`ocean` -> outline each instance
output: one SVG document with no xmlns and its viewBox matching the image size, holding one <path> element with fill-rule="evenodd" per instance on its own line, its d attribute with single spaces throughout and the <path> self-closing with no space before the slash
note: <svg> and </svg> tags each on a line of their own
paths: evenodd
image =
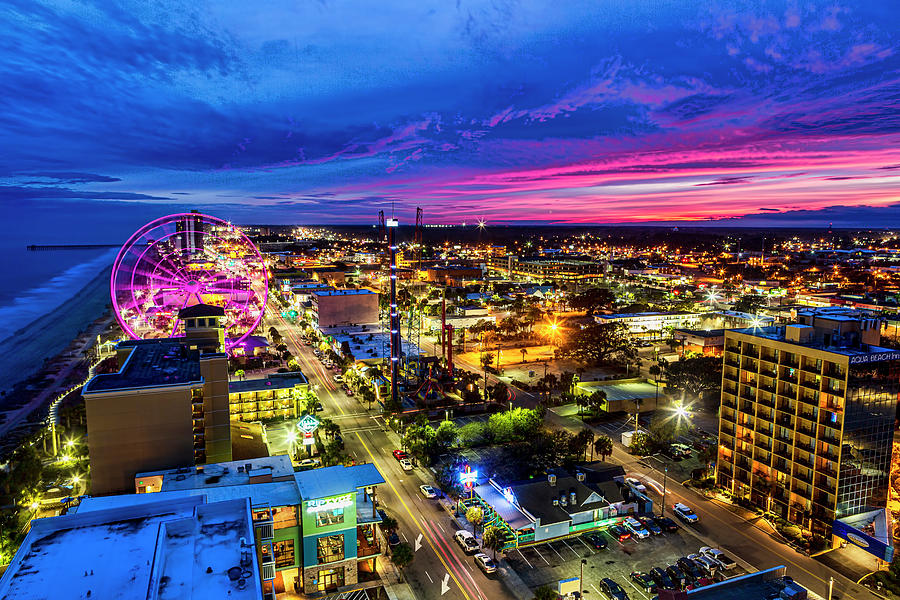
<svg viewBox="0 0 900 600">
<path fill-rule="evenodd" d="M 44 360 L 59 353 L 91 322 L 103 313 L 109 301 L 108 283 L 109 269 L 116 255 L 117 249 L 32 252 L 27 250 L 24 244 L 12 246 L 8 244 L 0 245 L 0 269 L 5 285 L 0 287 L 0 363 L 0 389 L 8 389 L 40 368 Z"/>
</svg>

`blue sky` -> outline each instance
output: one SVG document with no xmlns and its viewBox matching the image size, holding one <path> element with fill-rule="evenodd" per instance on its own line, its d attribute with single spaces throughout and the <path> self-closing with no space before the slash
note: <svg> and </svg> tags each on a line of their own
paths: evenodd
<svg viewBox="0 0 900 600">
<path fill-rule="evenodd" d="M 101 233 L 120 238 L 149 218 L 191 207 L 243 222 L 328 223 L 373 221 L 381 208 L 407 219 L 420 205 L 431 222 L 471 221 L 630 222 L 725 219 L 730 224 L 814 225 L 842 218 L 846 224 L 899 225 L 900 117 L 900 4 L 893 2 L 531 2 L 458 0 L 394 2 L 52 2 L 12 0 L 0 9 L 0 203 L 25 224 L 51 212 L 72 217 L 44 230 L 48 237 Z"/>
</svg>

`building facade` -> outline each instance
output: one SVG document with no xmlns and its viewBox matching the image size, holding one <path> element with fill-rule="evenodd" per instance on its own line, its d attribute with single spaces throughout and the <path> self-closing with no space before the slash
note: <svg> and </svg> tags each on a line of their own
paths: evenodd
<svg viewBox="0 0 900 600">
<path fill-rule="evenodd" d="M 674 312 L 648 312 L 646 313 L 624 313 L 596 315 L 593 317 L 597 323 L 620 323 L 627 327 L 629 333 L 634 339 L 657 340 L 665 338 L 673 329 L 691 329 L 697 327 L 701 321 L 704 313 Z"/>
<path fill-rule="evenodd" d="M 123 341 L 117 347 L 119 372 L 94 376 L 85 386 L 82 393 L 85 400 L 89 454 L 91 469 L 91 494 L 98 495 L 131 490 L 134 475 L 139 472 L 171 467 L 182 467 L 231 460 L 231 445 L 228 391 L 227 355 L 219 352 L 205 353 L 188 347 L 184 338 Z"/>
<path fill-rule="evenodd" d="M 559 283 L 571 282 L 576 283 L 590 283 L 600 281 L 608 270 L 608 266 L 589 257 L 581 255 L 568 255 L 519 257 L 514 255 L 506 256 L 492 256 L 487 258 L 487 266 L 493 272 L 498 273 L 514 280 L 537 281 L 551 281 Z"/>
<path fill-rule="evenodd" d="M 229 382 L 229 410 L 231 420 L 247 422 L 297 418 L 301 412 L 301 402 L 309 388 L 307 379 L 301 371 L 271 374 L 265 378 Z"/>
<path fill-rule="evenodd" d="M 370 290 L 364 289 L 349 289 L 345 290 L 322 290 L 311 293 L 311 310 L 315 323 L 320 329 L 346 325 L 378 323 L 379 307 L 378 294 Z"/>
<path fill-rule="evenodd" d="M 900 385 L 900 353 L 878 347 L 880 323 L 861 314 L 811 311 L 799 315 L 800 324 L 777 327 L 726 331 L 719 431 L 719 453 L 716 472 L 717 484 L 736 495 L 826 538 L 831 535 L 833 521 L 887 506 L 893 431 Z"/>
</svg>

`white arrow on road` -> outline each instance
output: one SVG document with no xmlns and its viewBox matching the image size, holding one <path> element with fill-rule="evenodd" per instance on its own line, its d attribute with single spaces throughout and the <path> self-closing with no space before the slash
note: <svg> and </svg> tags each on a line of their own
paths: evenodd
<svg viewBox="0 0 900 600">
<path fill-rule="evenodd" d="M 415 550 L 416 552 L 421 548 L 423 535 L 421 532 L 417 538 L 416 537 L 415 544 Z"/>
<path fill-rule="evenodd" d="M 449 573 L 444 575 L 445 576 L 442 582 L 441 589 L 441 595 L 443 595 L 450 590 L 449 581 L 449 577 L 450 579 Z"/>
</svg>

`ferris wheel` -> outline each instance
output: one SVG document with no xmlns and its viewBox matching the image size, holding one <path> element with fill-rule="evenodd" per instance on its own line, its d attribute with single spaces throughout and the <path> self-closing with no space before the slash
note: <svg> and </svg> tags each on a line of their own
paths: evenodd
<svg viewBox="0 0 900 600">
<path fill-rule="evenodd" d="M 146 224 L 133 234 L 120 250 L 113 264 L 110 285 L 111 297 L 117 320 L 125 333 L 134 339 L 176 337 L 184 334 L 184 325 L 178 317 L 180 310 L 199 304 L 215 305 L 225 310 L 224 323 L 227 351 L 239 344 L 260 325 L 268 296 L 268 279 L 264 261 L 259 251 L 240 229 L 218 218 L 196 213 L 181 213 L 166 216 Z"/>
</svg>

